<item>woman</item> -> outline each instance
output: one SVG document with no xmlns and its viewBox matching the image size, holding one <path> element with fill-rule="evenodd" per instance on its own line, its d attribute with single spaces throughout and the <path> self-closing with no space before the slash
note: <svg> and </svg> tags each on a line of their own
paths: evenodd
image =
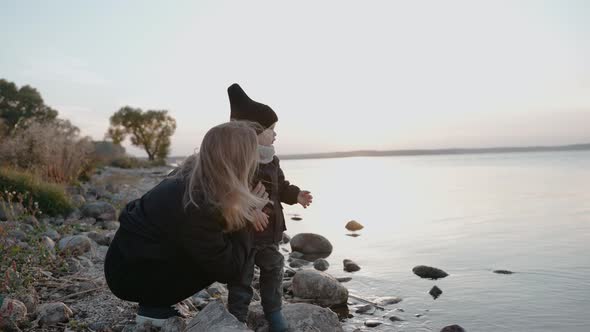
<svg viewBox="0 0 590 332">
<path fill-rule="evenodd" d="M 211 128 L 204 137 L 198 156 L 191 156 L 178 170 L 140 198 L 127 204 L 119 216 L 120 226 L 110 247 L 105 260 L 105 273 L 108 286 L 115 295 L 123 300 L 139 302 L 138 323 L 148 320 L 160 326 L 166 319 L 179 314 L 171 307 L 216 281 L 227 283 L 240 274 L 250 258 L 251 240 L 247 228 L 250 220 L 258 227 L 265 226 L 267 218 L 257 207 L 263 207 L 268 201 L 265 194 L 250 192 L 250 185 L 257 166 L 258 157 L 256 132 L 249 123 L 234 121 Z"/>
</svg>

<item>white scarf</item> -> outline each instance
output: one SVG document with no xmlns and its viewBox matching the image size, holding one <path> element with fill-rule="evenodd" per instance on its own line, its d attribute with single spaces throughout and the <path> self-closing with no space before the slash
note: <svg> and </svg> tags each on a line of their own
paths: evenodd
<svg viewBox="0 0 590 332">
<path fill-rule="evenodd" d="M 270 146 L 258 145 L 259 158 L 259 162 L 264 164 L 268 164 L 272 161 L 275 154 L 275 149 L 273 145 Z"/>
</svg>

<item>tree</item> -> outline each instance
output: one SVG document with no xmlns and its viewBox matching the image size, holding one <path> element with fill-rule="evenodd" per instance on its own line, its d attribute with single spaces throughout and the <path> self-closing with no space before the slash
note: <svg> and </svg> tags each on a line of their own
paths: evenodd
<svg viewBox="0 0 590 332">
<path fill-rule="evenodd" d="M 57 118 L 58 112 L 45 104 L 39 92 L 34 88 L 27 85 L 23 86 L 19 89 L 15 84 L 4 79 L 0 79 L 0 128 L 0 132 L 4 131 L 5 133 L 11 135 L 18 127 L 24 127 L 33 120 L 40 122 L 52 121 Z"/>
<path fill-rule="evenodd" d="M 116 144 L 120 144 L 129 135 L 132 144 L 143 148 L 146 152 L 150 161 L 157 159 L 162 161 L 168 155 L 171 143 L 170 139 L 176 128 L 176 121 L 168 115 L 166 110 L 149 110 L 145 112 L 138 108 L 133 108 L 126 105 L 110 117 L 110 127 L 105 137 L 111 139 Z"/>
</svg>

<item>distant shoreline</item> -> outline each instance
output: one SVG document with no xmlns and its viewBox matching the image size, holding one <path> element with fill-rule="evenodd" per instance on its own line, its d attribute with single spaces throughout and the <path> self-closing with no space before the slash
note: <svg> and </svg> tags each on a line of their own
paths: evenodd
<svg viewBox="0 0 590 332">
<path fill-rule="evenodd" d="M 585 144 L 577 144 L 557 146 L 539 146 L 517 147 L 502 147 L 480 148 L 458 148 L 436 149 L 418 149 L 396 150 L 365 150 L 341 152 L 314 153 L 310 154 L 299 154 L 279 155 L 281 160 L 323 159 L 338 158 L 363 157 L 407 156 L 436 155 L 450 155 L 473 154 L 502 153 L 517 153 L 540 152 L 577 151 L 581 151 L 590 150 L 590 143 Z M 167 160 L 174 160 L 183 159 L 187 157 L 171 157 Z"/>
<path fill-rule="evenodd" d="M 449 155 L 472 154 L 501 153 L 515 153 L 538 152 L 567 151 L 579 151 L 590 150 L 590 144 L 573 144 L 575 145 L 555 146 L 542 146 L 520 147 L 503 147 L 481 148 L 459 148 L 437 149 L 423 149 L 401 150 L 387 150 L 383 151 L 371 150 L 366 150 L 342 152 L 319 153 L 309 154 L 298 154 L 284 155 L 280 156 L 281 160 L 312 159 L 342 158 L 353 157 L 371 157 L 394 156 L 409 156 L 432 155 Z"/>
</svg>

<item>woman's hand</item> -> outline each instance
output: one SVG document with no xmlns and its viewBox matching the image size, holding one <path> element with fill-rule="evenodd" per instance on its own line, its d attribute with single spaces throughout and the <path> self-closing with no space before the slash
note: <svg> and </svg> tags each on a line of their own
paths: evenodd
<svg viewBox="0 0 590 332">
<path fill-rule="evenodd" d="M 253 218 L 251 222 L 254 228 L 257 232 L 262 232 L 268 225 L 268 215 L 263 212 L 259 209 L 255 209 L 252 213 L 253 214 Z"/>
<path fill-rule="evenodd" d="M 297 198 L 298 203 L 300 204 L 305 208 L 306 208 L 312 203 L 313 197 L 309 191 L 300 191 Z"/>
</svg>

